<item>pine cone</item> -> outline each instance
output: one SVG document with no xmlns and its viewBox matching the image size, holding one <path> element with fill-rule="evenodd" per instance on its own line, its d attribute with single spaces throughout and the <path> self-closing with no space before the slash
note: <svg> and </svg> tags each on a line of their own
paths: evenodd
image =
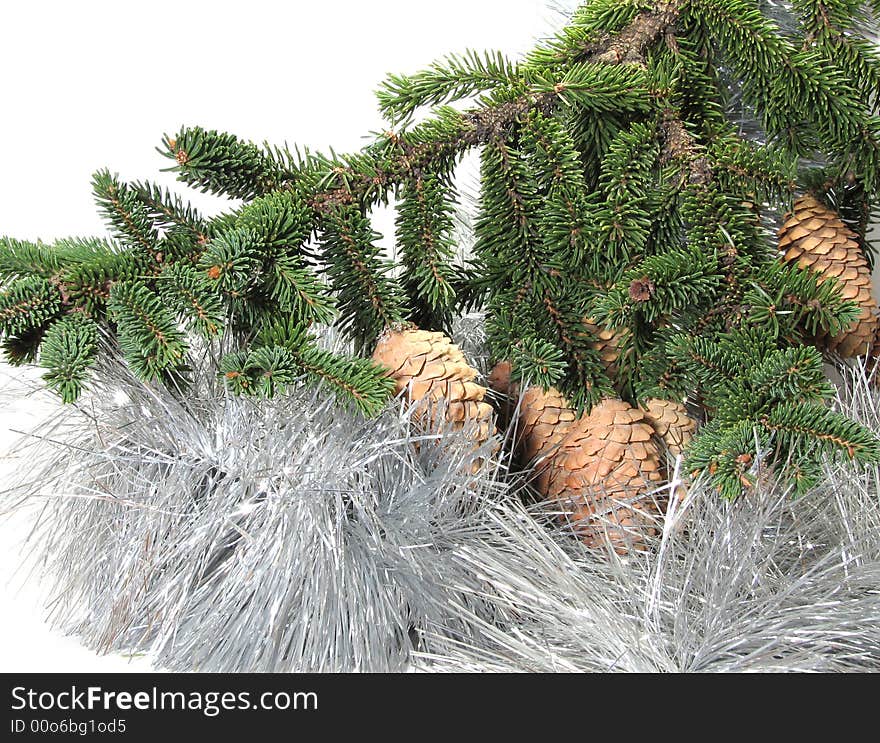
<svg viewBox="0 0 880 743">
<path fill-rule="evenodd" d="M 691 442 L 697 426 L 696 421 L 689 416 L 686 408 L 682 403 L 656 398 L 650 398 L 640 405 L 644 414 L 646 422 L 651 426 L 657 436 L 665 445 L 671 455 L 677 457 L 683 454 L 683 450 Z"/>
<path fill-rule="evenodd" d="M 588 345 L 597 353 L 609 379 L 615 384 L 619 369 L 619 363 L 621 352 L 621 348 L 626 338 L 627 329 L 615 330 L 610 330 L 600 325 L 592 318 L 586 318 L 581 322 L 592 338 Z"/>
<path fill-rule="evenodd" d="M 602 546 L 606 536 L 619 554 L 624 554 L 633 549 L 645 549 L 647 537 L 656 534 L 656 522 L 663 511 L 651 493 L 663 483 L 659 452 L 653 439 L 654 431 L 646 421 L 643 412 L 620 400 L 606 399 L 594 407 L 592 411 L 575 422 L 546 465 L 546 497 L 558 503 L 583 542 L 590 547 Z"/>
<path fill-rule="evenodd" d="M 870 350 L 878 327 L 878 307 L 872 293 L 871 274 L 856 235 L 843 222 L 837 213 L 809 194 L 797 199 L 794 204 L 794 211 L 787 216 L 779 232 L 779 247 L 786 263 L 796 262 L 799 266 L 812 269 L 825 278 L 835 277 L 840 284 L 842 296 L 856 303 L 861 311 L 858 318 L 847 328 L 833 338 L 817 338 L 816 343 L 845 357 L 864 355 Z"/>
<path fill-rule="evenodd" d="M 453 430 L 466 430 L 468 437 L 478 447 L 495 434 L 493 409 L 484 399 L 486 388 L 473 382 L 478 372 L 469 365 L 460 349 L 443 333 L 409 329 L 389 329 L 379 338 L 372 360 L 386 367 L 394 380 L 397 394 L 406 391 L 408 402 L 417 405 L 416 418 L 432 431 L 448 424 Z"/>
<path fill-rule="evenodd" d="M 534 465 L 541 459 L 552 453 L 565 436 L 577 417 L 565 400 L 561 392 L 552 387 L 547 391 L 534 385 L 525 391 L 520 402 L 515 447 L 521 463 Z M 509 398 L 519 398 L 520 393 L 519 386 L 511 380 L 511 366 L 509 362 L 503 361 L 497 364 L 490 373 L 488 381 L 493 390 Z"/>
<path fill-rule="evenodd" d="M 520 461 L 534 467 L 533 487 L 548 501 L 555 502 L 584 544 L 593 548 L 603 546 L 607 538 L 618 553 L 625 554 L 632 549 L 644 549 L 648 537 L 656 533 L 656 523 L 663 510 L 651 494 L 664 482 L 660 454 L 654 437 L 659 434 L 649 422 L 647 413 L 620 400 L 606 399 L 579 418 L 558 390 L 530 387 L 520 398 L 516 447 Z M 651 408 L 664 431 L 681 446 L 695 425 L 682 406 L 678 411 L 673 403 L 658 400 Z M 489 383 L 496 392 L 511 397 L 519 397 L 519 387 L 511 381 L 510 362 L 499 362 L 489 375 Z"/>
</svg>

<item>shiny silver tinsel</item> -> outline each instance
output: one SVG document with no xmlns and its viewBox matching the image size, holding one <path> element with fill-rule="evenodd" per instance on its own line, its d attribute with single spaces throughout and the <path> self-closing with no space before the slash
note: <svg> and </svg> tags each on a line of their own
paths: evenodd
<svg viewBox="0 0 880 743">
<path fill-rule="evenodd" d="M 340 410 L 323 392 L 296 391 L 272 402 L 229 397 L 216 388 L 213 362 L 202 361 L 192 391 L 182 394 L 138 384 L 120 365 L 100 370 L 101 386 L 79 408 L 62 407 L 55 420 L 25 441 L 26 482 L 5 497 L 6 505 L 42 503 L 42 513 L 32 543 L 55 587 L 51 610 L 55 621 L 101 652 L 149 651 L 157 666 L 178 670 L 257 671 L 324 670 L 807 671 L 880 669 L 880 506 L 877 473 L 829 466 L 824 484 L 797 501 L 767 483 L 736 504 L 725 503 L 698 484 L 670 515 L 653 550 L 625 557 L 588 551 L 523 501 L 515 480 L 483 450 L 484 466 L 472 474 L 467 441 L 452 433 L 415 440 L 405 413 L 395 406 L 374 422 Z M 877 430 L 880 419 L 877 397 L 862 373 L 850 372 L 844 383 L 849 395 L 840 404 Z"/>
<path fill-rule="evenodd" d="M 685 501 L 667 515 L 663 533 L 650 551 L 621 558 L 588 552 L 526 508 L 508 500 L 496 505 L 492 516 L 457 553 L 461 570 L 478 572 L 484 582 L 479 594 L 496 607 L 496 620 L 491 626 L 462 605 L 460 617 L 480 628 L 479 643 L 458 640 L 441 631 L 426 633 L 417 665 L 425 670 L 698 672 L 703 671 L 880 671 L 880 485 L 877 468 L 860 473 L 845 465 L 826 465 L 826 480 L 806 496 L 796 500 L 767 481 L 737 503 L 725 502 L 699 483 L 691 487 Z M 845 395 L 838 404 L 876 430 L 880 422 L 877 392 L 869 386 L 864 369 L 843 370 Z"/>
<path fill-rule="evenodd" d="M 212 389 L 210 362 L 197 391 L 182 395 L 137 383 L 121 365 L 100 369 L 101 386 L 83 406 L 61 410 L 57 425 L 44 426 L 25 459 L 39 465 L 27 474 L 25 502 L 46 499 L 34 540 L 54 585 L 53 619 L 100 651 L 149 651 L 159 666 L 177 670 L 262 671 L 395 670 L 407 665 L 413 635 L 422 625 L 443 626 L 457 635 L 468 632 L 447 609 L 462 602 L 479 614 L 479 586 L 449 559 L 501 486 L 493 477 L 487 451 L 473 453 L 460 434 L 414 440 L 405 415 L 395 408 L 373 422 L 340 409 L 326 392 L 302 390 L 270 402 L 236 398 Z M 469 464 L 476 454 L 488 458 L 482 469 L 472 473 Z M 451 598 L 464 585 L 470 590 Z"/>
</svg>

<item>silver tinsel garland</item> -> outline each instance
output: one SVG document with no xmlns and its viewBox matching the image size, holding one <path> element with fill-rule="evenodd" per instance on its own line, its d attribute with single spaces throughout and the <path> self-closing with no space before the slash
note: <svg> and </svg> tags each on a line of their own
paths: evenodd
<svg viewBox="0 0 880 743">
<path fill-rule="evenodd" d="M 229 396 L 210 384 L 217 371 L 208 364 L 195 394 L 183 395 L 137 382 L 121 364 L 99 370 L 100 386 L 83 406 L 62 409 L 57 420 L 44 425 L 24 458 L 35 465 L 15 497 L 46 500 L 34 538 L 46 574 L 56 583 L 51 613 L 55 622 L 102 652 L 150 652 L 159 666 L 179 670 L 231 671 L 344 670 L 397 670 L 407 665 L 413 634 L 422 626 L 445 626 L 457 636 L 469 630 L 448 617 L 449 604 L 462 602 L 481 615 L 478 583 L 450 560 L 479 519 L 477 514 L 504 489 L 485 465 L 472 473 L 469 462 L 490 452 L 472 452 L 461 436 L 415 438 L 405 414 L 392 411 L 373 422 L 335 406 L 331 395 L 305 390 L 267 402 Z"/>
<path fill-rule="evenodd" d="M 121 364 L 99 370 L 100 386 L 78 407 L 65 407 L 22 444 L 30 467 L 21 485 L 5 495 L 6 505 L 43 504 L 31 544 L 54 587 L 51 614 L 54 622 L 100 652 L 147 652 L 162 669 L 216 671 L 446 670 L 451 671 L 808 671 L 880 669 L 880 507 L 878 474 L 829 465 L 825 482 L 804 498 L 793 500 L 769 480 L 737 503 L 724 503 L 699 483 L 691 486 L 687 499 L 670 513 L 654 549 L 625 557 L 585 550 L 523 497 L 520 484 L 488 450 L 473 453 L 460 433 L 419 437 L 399 404 L 372 422 L 340 409 L 321 391 L 296 390 L 271 402 L 230 397 L 216 385 L 214 364 L 207 359 L 195 365 L 196 386 L 186 395 L 135 381 Z M 840 405 L 877 430 L 880 406 L 862 371 L 848 372 Z M 472 472 L 475 457 L 486 461 Z"/>
</svg>

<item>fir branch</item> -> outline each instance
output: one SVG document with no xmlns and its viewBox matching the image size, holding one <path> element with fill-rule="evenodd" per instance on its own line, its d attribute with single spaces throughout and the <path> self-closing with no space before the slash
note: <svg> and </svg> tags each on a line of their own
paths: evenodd
<svg viewBox="0 0 880 743">
<path fill-rule="evenodd" d="M 706 154 L 718 188 L 724 192 L 741 194 L 744 198 L 761 203 L 766 202 L 777 203 L 787 207 L 796 188 L 797 161 L 791 154 L 777 148 L 759 145 L 736 136 L 716 136 L 708 145 Z"/>
<path fill-rule="evenodd" d="M 780 335 L 799 340 L 802 330 L 812 338 L 822 333 L 836 335 L 858 318 L 860 310 L 853 302 L 843 299 L 838 282 L 833 278 L 825 278 L 813 271 L 777 261 L 770 261 L 756 272 L 752 287 L 743 298 L 743 303 L 749 307 L 751 322 L 767 326 L 775 336 Z"/>
<path fill-rule="evenodd" d="M 45 278 L 27 277 L 12 281 L 0 295 L 0 333 L 9 336 L 20 335 L 41 327 L 61 314 L 62 302 L 58 288 Z"/>
<path fill-rule="evenodd" d="M 89 262 L 109 253 L 118 252 L 115 246 L 100 238 L 62 238 L 51 244 L 23 241 L 4 237 L 0 239 L 0 285 L 19 278 L 29 277 L 55 279 L 66 268 Z"/>
<path fill-rule="evenodd" d="M 822 452 L 831 457 L 844 456 L 865 463 L 875 463 L 880 461 L 880 442 L 870 430 L 849 418 L 822 405 L 803 402 L 792 402 L 778 405 L 768 414 L 761 418 L 761 424 L 776 434 L 779 444 L 787 449 L 792 449 L 805 440 L 818 445 Z"/>
<path fill-rule="evenodd" d="M 235 229 L 251 232 L 265 255 L 271 248 L 298 249 L 308 239 L 315 222 L 314 214 L 307 204 L 295 191 L 278 191 L 253 200 L 241 208 L 235 217 Z"/>
<path fill-rule="evenodd" d="M 704 472 L 710 476 L 710 480 L 721 497 L 732 501 L 755 484 L 755 468 L 763 461 L 770 446 L 770 434 L 768 430 L 752 421 L 746 420 L 727 427 L 721 427 L 715 420 L 702 428 L 699 434 L 689 447 L 684 466 L 695 478 Z"/>
<path fill-rule="evenodd" d="M 752 404 L 757 410 L 767 405 L 798 401 L 819 403 L 831 399 L 834 394 L 834 389 L 825 375 L 821 353 L 815 348 L 797 345 L 777 350 L 749 371 L 747 384 L 751 392 Z"/>
<path fill-rule="evenodd" d="M 594 114 L 602 114 L 610 111 L 621 112 L 642 112 L 650 109 L 652 103 L 648 79 L 644 70 L 634 65 L 600 64 L 590 62 L 566 68 L 562 77 L 554 76 L 553 71 L 529 70 L 525 77 L 536 94 L 553 95 L 564 105 Z"/>
<path fill-rule="evenodd" d="M 605 294 L 597 298 L 591 310 L 591 315 L 612 329 L 632 325 L 638 317 L 649 323 L 698 307 L 712 307 L 725 278 L 716 255 L 698 250 L 678 248 L 646 258 L 625 272 L 619 281 Z"/>
<path fill-rule="evenodd" d="M 341 402 L 352 405 L 366 415 L 371 416 L 379 412 L 394 391 L 394 381 L 388 377 L 386 369 L 367 359 L 339 356 L 317 347 L 308 334 L 307 327 L 288 319 L 282 322 L 270 323 L 261 330 L 251 351 L 229 354 L 221 361 L 221 371 L 230 389 L 239 394 L 273 396 L 303 377 L 315 384 L 326 384 L 333 390 Z"/>
<path fill-rule="evenodd" d="M 508 357 L 511 363 L 513 372 L 512 378 L 525 384 L 538 386 L 547 389 L 557 384 L 565 375 L 568 365 L 564 352 L 552 343 L 547 340 L 531 336 L 510 344 Z"/>
<path fill-rule="evenodd" d="M 145 381 L 153 381 L 164 378 L 167 374 L 182 366 L 187 346 L 183 335 L 178 328 L 174 315 L 158 296 L 142 284 L 125 281 L 119 281 L 112 286 L 108 303 L 108 315 L 115 324 L 121 351 L 136 375 Z"/>
<path fill-rule="evenodd" d="M 224 326 L 225 308 L 221 298 L 211 285 L 205 274 L 194 267 L 179 263 L 167 266 L 157 280 L 159 294 L 166 306 L 183 319 L 185 324 L 207 339 L 217 337 Z"/>
<path fill-rule="evenodd" d="M 0 239 L 0 280 L 4 284 L 16 279 L 26 277 L 32 277 L 51 278 L 61 267 L 61 262 L 56 254 L 46 245 L 39 241 L 35 243 L 4 237 Z"/>
<path fill-rule="evenodd" d="M 456 100 L 502 85 L 511 85 L 519 82 L 519 72 L 517 66 L 509 61 L 499 52 L 485 52 L 481 54 L 469 49 L 462 55 L 449 55 L 444 60 L 433 63 L 430 68 L 413 75 L 390 75 L 377 93 L 381 113 L 394 123 L 406 120 L 420 107 Z"/>
<path fill-rule="evenodd" d="M 33 363 L 37 360 L 41 345 L 51 321 L 40 326 L 32 328 L 18 334 L 6 335 L 3 340 L 2 347 L 6 362 L 11 366 L 15 367 Z"/>
<path fill-rule="evenodd" d="M 548 263 L 557 269 L 575 275 L 581 274 L 589 251 L 594 259 L 598 251 L 588 249 L 594 229 L 594 212 L 586 197 L 588 191 L 581 159 L 572 136 L 559 116 L 546 116 L 539 112 L 533 112 L 526 121 L 520 134 L 521 146 L 526 155 L 535 178 L 537 191 L 542 195 L 535 217 L 537 233 L 540 237 L 542 251 Z"/>
<path fill-rule="evenodd" d="M 65 301 L 93 316 L 98 316 L 103 313 L 112 285 L 117 281 L 142 281 L 153 275 L 154 263 L 140 251 L 117 251 L 113 246 L 105 244 L 104 249 L 96 249 L 88 259 L 71 263 L 60 272 L 58 279 L 61 291 Z"/>
<path fill-rule="evenodd" d="M 238 394 L 246 394 L 265 397 L 272 397 L 282 392 L 290 385 L 296 382 L 299 377 L 297 366 L 293 355 L 288 348 L 276 346 L 263 346 L 251 350 L 247 353 L 239 353 L 225 356 L 222 360 L 220 370 L 231 390 Z"/>
<path fill-rule="evenodd" d="M 334 299 L 330 296 L 328 288 L 299 255 L 283 252 L 271 257 L 264 270 L 263 283 L 272 301 L 276 303 L 280 312 L 290 315 L 296 322 L 308 325 L 315 323 L 331 324 L 336 316 Z"/>
<path fill-rule="evenodd" d="M 387 133 L 385 139 L 395 144 L 386 163 L 370 160 L 367 165 L 361 165 L 362 172 L 347 166 L 333 166 L 321 190 L 311 197 L 310 202 L 318 212 L 323 213 L 345 205 L 374 203 L 383 197 L 389 189 L 421 171 L 430 170 L 441 172 L 465 151 L 503 137 L 512 126 L 533 109 L 550 111 L 556 98 L 556 94 L 522 96 L 462 113 L 449 108 L 441 109 L 434 118 L 403 134 Z"/>
<path fill-rule="evenodd" d="M 204 276 L 220 290 L 234 297 L 244 296 L 254 283 L 261 266 L 260 245 L 259 236 L 252 230 L 235 228 L 221 233 L 208 244 L 198 263 L 199 270 L 203 272 Z"/>
<path fill-rule="evenodd" d="M 877 189 L 880 166 L 880 123 L 868 115 L 865 105 L 849 78 L 827 51 L 817 47 L 808 47 L 798 50 L 759 9 L 743 0 L 691 0 L 683 14 L 686 27 L 692 32 L 716 40 L 725 50 L 737 74 L 743 81 L 745 99 L 756 107 L 769 134 L 795 154 L 810 155 L 818 148 L 844 158 L 855 149 L 859 150 L 859 160 L 864 166 L 861 175 L 871 190 Z"/>
<path fill-rule="evenodd" d="M 689 379 L 690 389 L 706 391 L 713 395 L 716 391 L 723 395 L 729 389 L 741 373 L 740 360 L 736 355 L 731 353 L 716 341 L 700 336 L 692 336 L 675 332 L 664 345 L 669 358 L 683 370 Z"/>
<path fill-rule="evenodd" d="M 670 28 L 676 19 L 678 3 L 668 2 L 646 8 L 637 0 L 592 0 L 577 7 L 569 23 L 549 41 L 538 45 L 527 57 L 526 67 L 539 67 L 543 68 L 590 61 L 608 64 L 643 63 L 646 49 Z"/>
<path fill-rule="evenodd" d="M 110 174 L 109 170 L 99 170 L 93 176 L 92 184 L 94 196 L 100 211 L 109 223 L 114 234 L 121 242 L 156 258 L 159 235 L 151 216 L 136 192 L 126 184 L 120 182 L 118 176 Z"/>
<path fill-rule="evenodd" d="M 424 173 L 407 182 L 401 192 L 396 221 L 396 231 L 400 257 L 404 272 L 404 286 L 412 312 L 410 319 L 421 327 L 446 328 L 451 320 L 451 312 L 455 299 L 452 263 L 454 252 L 453 222 L 455 195 L 451 187 L 434 173 Z"/>
<path fill-rule="evenodd" d="M 145 207 L 154 225 L 164 228 L 178 228 L 189 235 L 200 244 L 206 242 L 209 238 L 210 227 L 208 221 L 190 204 L 169 190 L 148 181 L 138 182 L 131 183 L 130 187 Z"/>
<path fill-rule="evenodd" d="M 819 47 L 825 56 L 835 59 L 847 73 L 864 98 L 868 99 L 880 89 L 880 64 L 875 45 L 853 33 L 866 18 L 862 0 L 794 0 L 793 7 L 798 13 L 806 35 L 803 45 Z M 875 99 L 875 109 L 880 103 Z"/>
<path fill-rule="evenodd" d="M 582 53 L 588 61 L 610 64 L 643 63 L 645 51 L 650 45 L 671 28 L 677 19 L 682 3 L 677 0 L 661 0 L 648 9 L 640 10 L 618 33 L 609 35 L 598 42 L 583 49 Z M 588 9 L 580 17 L 581 23 L 587 23 L 607 25 L 608 21 Z M 614 18 L 613 27 L 620 27 L 622 21 L 632 13 L 631 7 L 638 5 L 634 3 L 628 8 L 626 4 L 616 12 L 623 14 Z"/>
<path fill-rule="evenodd" d="M 564 285 L 553 291 L 549 285 L 544 287 L 541 305 L 543 311 L 540 316 L 540 321 L 552 335 L 556 346 L 562 349 L 568 361 L 565 375 L 559 385 L 573 408 L 580 412 L 587 410 L 602 399 L 613 394 L 613 389 L 598 354 L 590 346 L 591 337 L 584 330 L 583 320 L 579 313 L 571 309 L 574 293 L 571 286 Z"/>
<path fill-rule="evenodd" d="M 89 372 L 97 353 L 98 343 L 98 328 L 96 323 L 79 312 L 67 316 L 52 325 L 46 333 L 42 344 L 40 356 L 40 365 L 48 370 L 43 376 L 47 386 L 58 394 L 65 403 L 72 403 L 80 396 Z"/>
<path fill-rule="evenodd" d="M 177 174 L 178 180 L 203 191 L 247 200 L 266 194 L 295 179 L 296 174 L 275 159 L 267 152 L 230 134 L 196 127 L 182 129 L 173 137 L 165 136 L 159 153 L 175 161 L 175 165 L 167 169 Z"/>
<path fill-rule="evenodd" d="M 531 63 L 523 68 L 533 87 L 527 95 L 498 95 L 499 99 L 464 113 L 451 110 L 441 113 L 437 119 L 402 135 L 389 133 L 385 136 L 397 146 L 389 162 L 372 164 L 370 173 L 364 174 L 343 166 L 336 168 L 333 174 L 336 185 L 323 189 L 312 197 L 311 202 L 318 211 L 354 203 L 371 203 L 392 187 L 416 172 L 433 166 L 436 171 L 438 161 L 447 162 L 462 152 L 500 138 L 514 125 L 533 110 L 548 114 L 566 100 L 597 112 L 608 112 L 617 95 L 629 110 L 646 110 L 651 100 L 643 70 L 625 63 L 635 60 L 644 63 L 644 51 L 673 25 L 678 13 L 677 2 L 664 3 L 658 9 L 637 13 L 628 24 L 615 33 L 607 34 L 597 43 L 579 51 L 577 61 L 602 63 L 574 66 L 566 78 L 558 78 L 546 69 L 548 65 Z"/>
<path fill-rule="evenodd" d="M 753 265 L 760 265 L 769 260 L 776 259 L 775 251 L 754 212 L 740 199 L 717 188 L 714 181 L 708 186 L 690 186 L 681 194 L 680 207 L 681 216 L 687 231 L 689 244 L 707 254 L 715 253 L 725 266 L 725 276 L 731 290 L 737 290 L 736 285 L 744 274 L 750 273 Z"/>
<path fill-rule="evenodd" d="M 620 131 L 610 143 L 602 162 L 598 180 L 598 191 L 601 195 L 592 212 L 599 249 L 592 257 L 592 272 L 610 281 L 617 279 L 621 267 L 629 265 L 634 258 L 645 251 L 657 205 L 655 201 L 654 170 L 659 154 L 655 134 L 645 125 L 637 122 Z"/>
<path fill-rule="evenodd" d="M 333 288 L 337 293 L 341 329 L 355 341 L 359 350 L 370 347 L 385 328 L 403 320 L 404 314 L 402 291 L 395 280 L 388 276 L 391 266 L 380 258 L 380 249 L 375 243 L 380 236 L 372 230 L 369 220 L 357 209 L 348 207 L 325 215 L 320 241 L 323 256 L 328 265 L 328 274 Z"/>
<path fill-rule="evenodd" d="M 696 138 L 685 127 L 679 113 L 670 108 L 666 108 L 663 112 L 663 117 L 660 129 L 662 137 L 662 144 L 661 163 L 667 163 L 672 162 L 676 163 L 682 173 L 683 179 L 682 185 L 699 186 L 708 184 L 714 176 L 710 162 L 705 154 L 705 149 L 697 143 Z"/>
</svg>

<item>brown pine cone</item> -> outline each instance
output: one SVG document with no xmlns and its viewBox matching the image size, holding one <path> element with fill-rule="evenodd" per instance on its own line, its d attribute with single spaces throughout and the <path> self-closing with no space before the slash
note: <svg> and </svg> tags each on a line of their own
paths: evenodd
<svg viewBox="0 0 880 743">
<path fill-rule="evenodd" d="M 659 453 L 653 439 L 654 431 L 646 421 L 643 412 L 620 400 L 606 398 L 574 423 L 554 454 L 546 464 L 546 498 L 557 502 L 583 542 L 589 547 L 600 547 L 608 539 L 618 553 L 624 554 L 633 549 L 645 549 L 648 537 L 657 533 L 657 521 L 662 511 L 652 492 L 664 483 Z"/>
<path fill-rule="evenodd" d="M 652 427 L 656 435 L 665 445 L 670 454 L 675 457 L 682 455 L 685 447 L 690 443 L 696 430 L 697 422 L 689 416 L 686 408 L 682 403 L 656 398 L 649 398 L 640 405 L 644 414 L 646 422 Z"/>
<path fill-rule="evenodd" d="M 380 338 L 372 357 L 374 361 L 386 367 L 394 380 L 397 394 L 406 391 L 407 401 L 418 406 L 415 417 L 432 431 L 448 425 L 454 430 L 466 430 L 468 437 L 476 446 L 483 445 L 495 432 L 493 408 L 484 400 L 486 388 L 474 383 L 478 371 L 469 365 L 460 349 L 443 333 L 409 329 L 388 329 Z"/>
<path fill-rule="evenodd" d="M 541 387 L 534 386 L 527 389 L 522 395 L 519 406 L 515 446 L 518 457 L 523 464 L 532 465 L 553 452 L 568 432 L 571 425 L 577 418 L 575 411 L 571 409 L 560 392 L 554 388 L 544 391 Z M 495 365 L 488 378 L 490 388 L 502 395 L 519 399 L 520 393 L 519 386 L 511 380 L 511 366 L 509 362 L 503 361 Z"/>
<path fill-rule="evenodd" d="M 591 336 L 589 346 L 597 353 L 609 379 L 615 384 L 618 376 L 621 349 L 626 339 L 627 329 L 610 330 L 600 325 L 592 318 L 585 318 L 581 323 Z"/>
<path fill-rule="evenodd" d="M 858 243 L 858 237 L 843 222 L 837 213 L 809 194 L 795 200 L 793 212 L 787 215 L 779 233 L 779 247 L 786 263 L 796 262 L 800 266 L 818 272 L 823 279 L 834 277 L 840 283 L 842 297 L 856 303 L 860 310 L 858 318 L 847 328 L 832 338 L 816 338 L 817 344 L 848 358 L 869 353 L 878 328 L 878 307 L 872 293 L 871 274 L 865 257 Z"/>
<path fill-rule="evenodd" d="M 555 506 L 585 544 L 591 548 L 602 547 L 608 539 L 618 553 L 625 554 L 632 549 L 645 549 L 648 537 L 656 534 L 656 524 L 663 511 L 653 493 L 664 481 L 655 430 L 648 421 L 647 413 L 620 400 L 607 398 L 579 418 L 558 390 L 530 387 L 520 397 L 516 446 L 520 462 L 534 466 L 533 486 L 547 501 Z M 511 368 L 509 362 L 499 362 L 488 378 L 493 389 L 504 396 L 519 397 L 519 387 L 511 381 Z M 658 406 L 654 407 L 672 432 L 684 427 L 684 421 L 674 420 Z"/>
</svg>

